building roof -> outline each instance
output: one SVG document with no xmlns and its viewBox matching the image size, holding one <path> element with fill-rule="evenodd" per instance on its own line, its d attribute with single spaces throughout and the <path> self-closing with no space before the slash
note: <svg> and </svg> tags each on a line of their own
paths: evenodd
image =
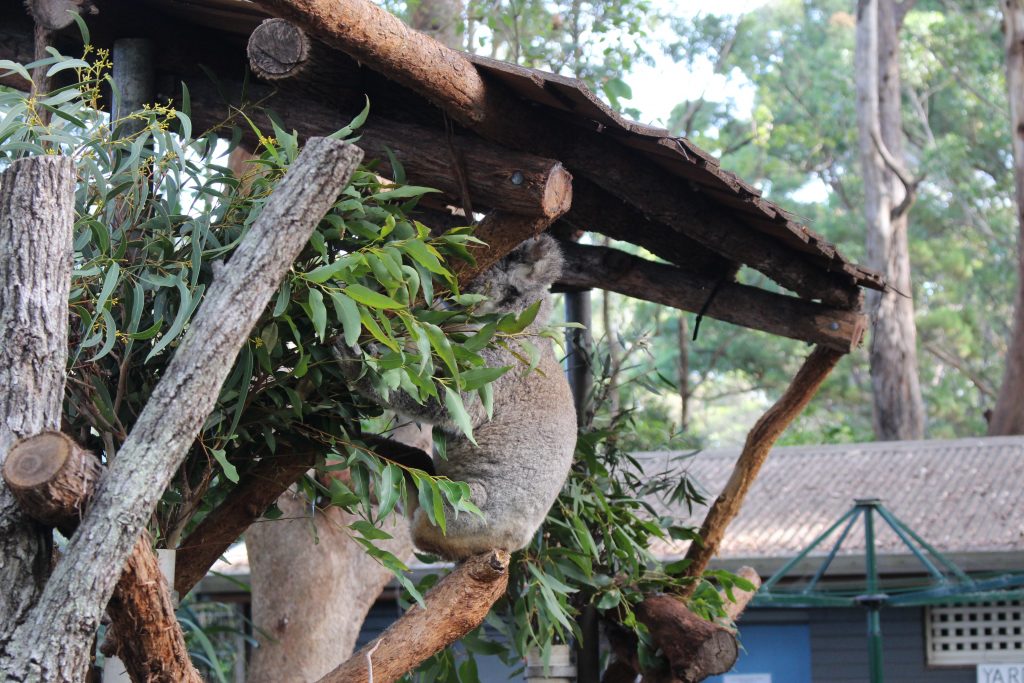
<svg viewBox="0 0 1024 683">
<path fill-rule="evenodd" d="M 573 177 L 573 204 L 561 220 L 561 228 L 596 232 L 643 247 L 678 268 L 651 271 L 649 260 L 593 250 L 577 253 L 581 271 L 624 272 L 655 279 L 657 287 L 599 277 L 565 282 L 569 287 L 601 286 L 642 298 L 655 289 L 689 292 L 687 297 L 671 298 L 670 305 L 726 321 L 848 351 L 858 344 L 864 329 L 860 288 L 885 289 L 883 278 L 843 257 L 832 244 L 735 175 L 721 168 L 717 160 L 687 139 L 622 118 L 576 79 L 436 47 L 478 73 L 487 90 L 529 117 L 501 117 L 503 134 L 453 126 L 459 112 L 441 111 L 413 74 L 412 59 L 386 68 L 365 58 L 352 44 L 340 44 L 313 26 L 307 28 L 319 47 L 318 68 L 285 81 L 260 83 L 247 76 L 246 40 L 274 2 L 237 0 L 90 0 L 97 12 L 87 17 L 95 46 L 105 46 L 126 35 L 153 41 L 156 97 L 181 99 L 181 82 L 189 83 L 191 117 L 198 130 L 225 120 L 229 107 L 257 99 L 305 136 L 320 135 L 344 126 L 369 98 L 374 104 L 370 124 L 361 130 L 363 147 L 396 150 L 400 124 L 417 126 L 417 140 L 448 141 L 449 146 L 484 144 L 498 162 L 488 173 L 507 170 L 499 162 L 514 153 L 563 164 Z M 33 29 L 20 5 L 0 8 L 0 58 L 16 58 L 31 49 Z M 796 296 L 738 283 L 734 278 L 741 264 L 756 269 Z M 54 37 L 58 46 L 74 54 L 77 28 Z M 436 186 L 429 174 L 417 179 L 406 164 L 409 179 L 415 183 Z M 459 191 L 474 194 L 474 175 Z M 487 208 L 486 195 L 473 199 L 474 207 Z M 381 36 L 363 36 L 375 47 Z M 451 166 L 448 157 L 434 166 Z M 629 263 L 601 261 L 616 257 Z"/>
<path fill-rule="evenodd" d="M 879 498 L 888 510 L 930 544 L 968 570 L 1024 569 L 1024 507 L 1020 504 L 1024 484 L 1024 437 L 990 437 L 952 440 L 888 442 L 775 448 L 755 481 L 740 512 L 727 531 L 718 558 L 728 566 L 748 563 L 767 575 L 804 549 L 854 505 L 855 499 Z M 690 476 L 709 494 L 709 504 L 726 483 L 738 455 L 737 448 L 698 452 L 687 465 Z M 919 571 L 920 565 L 888 526 L 876 523 L 877 547 L 887 571 Z M 842 546 L 835 570 L 854 572 L 863 567 L 864 540 L 863 526 L 857 523 Z M 653 472 L 686 453 L 639 453 L 646 470 Z M 687 548 L 683 541 L 658 546 L 658 554 L 681 557 Z M 833 545 L 827 541 L 813 555 L 819 559 L 807 564 L 816 566 Z M 694 518 L 698 524 L 707 510 L 695 505 Z"/>
</svg>

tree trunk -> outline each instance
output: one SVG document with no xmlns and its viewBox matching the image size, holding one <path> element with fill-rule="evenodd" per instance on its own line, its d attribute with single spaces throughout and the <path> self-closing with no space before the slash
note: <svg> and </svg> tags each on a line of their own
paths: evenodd
<svg viewBox="0 0 1024 683">
<path fill-rule="evenodd" d="M 868 265 L 882 272 L 891 288 L 883 293 L 869 292 L 868 308 L 873 324 L 870 346 L 870 368 L 873 392 L 873 419 L 876 438 L 883 440 L 921 439 L 924 433 L 924 413 L 917 366 L 916 337 L 908 245 L 907 199 L 912 189 L 903 182 L 894 164 L 903 164 L 900 93 L 898 32 L 911 0 L 906 0 L 898 7 L 893 0 L 859 0 L 858 8 L 855 70 L 859 137 L 865 197 L 866 244 Z"/>
<path fill-rule="evenodd" d="M 461 36 L 460 25 L 462 20 L 463 6 L 462 0 L 420 0 L 411 17 L 411 24 L 413 28 L 430 36 L 447 46 L 456 49 L 465 49 Z"/>
<path fill-rule="evenodd" d="M 286 272 L 317 224 L 346 184 L 363 155 L 355 146 L 329 139 L 313 139 L 307 144 L 209 290 L 199 310 L 113 464 L 100 482 L 92 504 L 29 617 L 15 632 L 0 662 L 9 682 L 80 681 L 100 619 L 123 566 L 161 496 L 207 418 L 240 348 Z M 61 344 L 67 336 L 59 333 Z"/>
<path fill-rule="evenodd" d="M 253 655 L 248 674 L 249 682 L 293 680 L 317 681 L 352 654 L 366 615 L 385 586 L 392 579 L 392 572 L 372 558 L 351 536 L 346 526 L 357 519 L 335 507 L 316 511 L 311 515 L 308 501 L 289 490 L 278 499 L 277 505 L 284 514 L 282 520 L 254 524 L 245 535 L 251 571 L 253 621 L 258 632 L 266 635 Z M 407 521 L 395 513 L 386 529 L 394 538 L 381 545 L 404 562 L 412 557 L 412 544 Z M 430 453 L 433 447 L 430 425 L 408 422 L 391 431 L 391 438 Z"/>
<path fill-rule="evenodd" d="M 253 622 L 260 637 L 260 647 L 254 650 L 247 680 L 251 683 L 282 681 L 308 682 L 319 680 L 352 654 L 365 617 L 383 588 L 392 577 L 392 573 L 369 555 L 351 536 L 347 526 L 356 518 L 335 507 L 310 514 L 310 504 L 302 494 L 287 492 L 277 501 L 284 517 L 276 521 L 262 521 L 252 526 L 245 535 L 251 570 Z M 396 513 L 387 529 L 395 538 L 381 545 L 403 560 L 411 557 L 412 546 L 407 522 Z"/>
<path fill-rule="evenodd" d="M 67 358 L 67 327 L 74 214 L 74 166 L 68 157 L 48 156 L 17 160 L 0 175 L 0 340 L 0 461 L 1 465 L 14 441 L 47 429 L 59 429 Z M 6 485 L 0 481 L 0 653 L 5 652 L 16 627 L 23 622 L 39 595 L 50 569 L 52 532 L 26 517 Z"/>
<path fill-rule="evenodd" d="M 1002 384 L 989 427 L 989 435 L 1024 434 L 1024 350 L 1024 3 L 1020 0 L 1001 0 L 1000 5 L 1003 13 L 1006 56 L 1006 73 L 1010 107 L 1011 131 L 1014 165 L 1016 208 L 1019 229 L 1018 242 L 1018 280 L 1012 337 L 1009 344 Z"/>
</svg>

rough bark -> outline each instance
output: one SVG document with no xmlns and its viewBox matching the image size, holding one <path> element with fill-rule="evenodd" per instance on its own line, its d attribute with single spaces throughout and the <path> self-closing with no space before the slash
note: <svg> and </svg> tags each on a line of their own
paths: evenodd
<svg viewBox="0 0 1024 683">
<path fill-rule="evenodd" d="M 645 671 L 643 680 L 647 683 L 691 683 L 727 671 L 732 667 L 738 655 L 735 622 L 753 598 L 761 582 L 758 572 L 749 567 L 741 567 L 737 574 L 754 584 L 754 589 L 749 591 L 734 590 L 732 601 L 723 592 L 721 596 L 725 604 L 725 617 L 712 622 L 701 619 L 688 610 L 684 602 L 676 597 L 665 595 L 648 596 L 638 607 L 636 613 L 638 620 L 647 627 L 654 643 L 669 663 L 668 671 Z M 616 659 L 610 665 L 601 679 L 603 683 L 632 683 L 641 670 L 637 654 L 635 637 L 619 637 L 610 638 Z"/>
<path fill-rule="evenodd" d="M 278 506 L 283 513 L 282 519 L 257 522 L 245 534 L 251 570 L 253 622 L 259 635 L 260 647 L 253 652 L 247 679 L 252 683 L 317 681 L 351 655 L 365 617 L 383 588 L 392 578 L 392 573 L 369 555 L 351 536 L 347 526 L 357 518 L 333 507 L 311 513 L 310 502 L 301 494 L 288 492 L 279 498 Z M 380 545 L 406 561 L 413 554 L 407 521 L 396 513 L 384 529 L 394 537 Z"/>
<path fill-rule="evenodd" d="M 424 596 L 425 610 L 416 604 L 382 634 L 321 680 L 321 683 L 391 683 L 436 652 L 451 644 L 479 625 L 507 588 L 509 555 L 506 551 L 497 550 L 467 559 Z"/>
<path fill-rule="evenodd" d="M 1014 163 L 1016 214 L 1018 222 L 1018 279 L 1012 336 L 1009 343 L 1002 383 L 989 426 L 989 435 L 1024 434 L 1024 4 L 1019 0 L 1001 0 L 1000 5 L 1003 12 L 1007 86 L 1010 106 L 1011 133 Z"/>
<path fill-rule="evenodd" d="M 687 570 L 688 577 L 699 578 L 717 552 L 728 526 L 738 513 L 748 492 L 774 444 L 788 426 L 805 408 L 842 356 L 839 352 L 819 346 L 813 350 L 779 400 L 762 416 L 750 431 L 729 480 L 712 505 L 701 527 L 702 544 L 691 544 L 686 556 L 691 562 Z M 698 584 L 695 580 L 680 592 L 685 597 L 691 595 Z"/>
<path fill-rule="evenodd" d="M 712 318 L 786 337 L 819 344 L 846 354 L 856 348 L 862 339 L 866 325 L 866 317 L 859 312 L 834 308 L 825 305 L 748 286 L 694 275 L 674 266 L 650 261 L 610 248 L 562 242 L 566 263 L 560 283 L 574 287 L 597 287 L 676 308 L 702 314 Z"/>
<path fill-rule="evenodd" d="M 709 676 L 723 673 L 731 669 L 738 656 L 738 646 L 735 634 L 720 625 L 702 619 L 691 612 L 679 598 L 667 595 L 657 595 L 646 598 L 637 608 L 637 619 L 647 627 L 652 638 L 668 661 L 671 674 L 666 680 L 674 680 L 690 683 L 703 680 Z"/>
<path fill-rule="evenodd" d="M 868 293 L 868 308 L 872 323 L 870 346 L 870 372 L 872 380 L 873 419 L 876 438 L 882 440 L 923 439 L 925 418 L 918 373 L 916 339 L 908 240 L 907 198 L 912 189 L 900 179 L 903 154 L 898 34 L 900 23 L 893 0 L 860 0 L 858 4 L 856 54 L 856 82 L 859 143 L 865 195 L 866 248 L 868 265 L 880 271 L 891 286 L 890 291 Z"/>
<path fill-rule="evenodd" d="M 15 440 L 60 426 L 67 354 L 67 325 L 74 214 L 74 165 L 68 157 L 46 156 L 14 161 L 0 176 L 0 340 L 0 432 L 0 464 Z M 6 652 L 12 636 L 38 598 L 50 566 L 52 532 L 24 515 L 6 484 L 0 483 L 0 600 L 0 653 Z"/>
<path fill-rule="evenodd" d="M 177 621 L 168 585 L 162 574 L 148 534 L 144 532 L 136 544 L 116 586 L 107 609 L 112 621 L 107 642 L 114 645 L 106 650 L 121 659 L 132 681 L 139 683 L 201 683 L 201 679 L 191 662 L 182 631 Z M 72 535 L 91 499 L 102 471 L 99 459 L 59 432 L 44 432 L 17 442 L 10 452 L 3 468 L 3 477 L 25 512 L 42 524 L 57 526 L 68 538 Z"/>
<path fill-rule="evenodd" d="M 311 139 L 212 286 L 161 379 L 121 449 L 119 456 L 101 481 L 92 505 L 44 590 L 31 618 L 18 628 L 0 664 L 10 681 L 55 681 L 78 680 L 103 609 L 112 594 L 118 574 L 159 499 L 206 419 L 240 348 L 286 271 L 361 159 L 361 152 L 351 145 L 328 139 Z"/>
<path fill-rule="evenodd" d="M 59 432 L 47 431 L 18 441 L 11 449 L 3 466 L 3 479 L 21 507 L 40 523 L 58 528 L 69 537 L 77 525 L 102 471 L 99 459 L 82 449 L 70 438 Z"/>
</svg>

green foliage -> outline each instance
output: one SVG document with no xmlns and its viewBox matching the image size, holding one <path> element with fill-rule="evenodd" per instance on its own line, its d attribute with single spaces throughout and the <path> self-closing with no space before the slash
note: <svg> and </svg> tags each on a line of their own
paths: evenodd
<svg viewBox="0 0 1024 683">
<path fill-rule="evenodd" d="M 243 349 L 186 461 L 157 509 L 154 532 L 161 543 L 174 547 L 184 532 L 222 499 L 256 462 L 300 448 L 322 454 L 324 469 L 351 471 L 351 486 L 333 477 L 329 487 L 312 480 L 303 483 L 312 499 L 342 506 L 363 518 L 350 526 L 353 536 L 387 567 L 401 573 L 406 566 L 374 544 L 387 536 L 376 526 L 408 492 L 397 465 L 382 462 L 358 442 L 362 419 L 380 415 L 381 408 L 351 396 L 331 350 L 330 340 L 379 344 L 387 352 L 366 358 L 367 369 L 382 392 L 405 391 L 420 400 L 444 395 L 453 409 L 461 407 L 461 391 L 487 392 L 496 373 L 483 369 L 479 351 L 522 330 L 516 316 L 473 318 L 447 265 L 450 259 L 470 258 L 465 246 L 475 240 L 466 227 L 437 236 L 410 215 L 427 188 L 386 184 L 369 168 L 361 168 L 316 229 Z M 54 55 L 28 66 L 1 65 L 19 73 L 48 63 L 53 74 L 74 70 L 73 83 L 39 99 L 12 91 L 0 91 L 0 165 L 30 154 L 64 154 L 75 160 L 78 177 L 70 317 L 70 357 L 65 412 L 68 428 L 83 443 L 113 460 L 180 341 L 210 284 L 256 218 L 299 150 L 298 136 L 275 124 L 272 136 L 253 128 L 262 148 L 244 178 L 237 178 L 217 160 L 224 151 L 213 131 L 193 139 L 188 113 L 160 105 L 112 122 L 98 112 L 100 89 L 110 65 L 102 51 L 92 63 Z M 444 500 L 456 511 L 475 512 L 465 484 L 410 472 L 415 494 L 443 525 Z"/>
<path fill-rule="evenodd" d="M 643 625 L 636 620 L 635 606 L 649 594 L 677 591 L 694 580 L 686 576 L 688 561 L 662 562 L 660 554 L 697 538 L 697 529 L 676 518 L 670 511 L 692 511 L 694 505 L 705 503 L 698 484 L 689 478 L 686 467 L 692 454 L 654 459 L 631 455 L 627 447 L 637 426 L 637 411 L 610 411 L 606 372 L 596 378 L 596 416 L 592 424 L 581 425 L 574 466 L 563 489 L 531 546 L 513 555 L 508 591 L 488 616 L 484 626 L 466 636 L 457 648 L 443 651 L 426 662 L 411 679 L 438 682 L 476 682 L 476 655 L 495 655 L 511 666 L 518 666 L 530 651 L 539 651 L 546 660 L 552 645 L 581 638 L 576 618 L 585 607 L 592 606 L 604 620 L 620 625 L 639 639 L 641 658 L 651 666 L 657 666 L 660 658 Z M 725 614 L 719 590 L 731 591 L 733 587 L 752 588 L 746 581 L 727 572 L 709 571 L 701 578 L 690 604 L 694 611 L 708 619 Z M 437 575 L 429 575 L 419 587 L 424 590 L 438 581 Z M 609 366 L 598 358 L 594 363 L 598 370 Z"/>
</svg>

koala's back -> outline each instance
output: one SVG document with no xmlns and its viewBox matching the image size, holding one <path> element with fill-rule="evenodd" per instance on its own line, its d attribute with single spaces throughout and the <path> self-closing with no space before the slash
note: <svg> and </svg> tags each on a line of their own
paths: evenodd
<svg viewBox="0 0 1024 683">
<path fill-rule="evenodd" d="M 476 446 L 462 435 L 450 435 L 446 460 L 434 459 L 437 473 L 469 484 L 473 501 L 484 514 L 484 519 L 464 513 L 453 519 L 449 511 L 446 536 L 428 522 L 422 510 L 417 511 L 413 527 L 414 542 L 422 549 L 453 559 L 460 559 L 498 547 L 512 551 L 526 547 L 560 492 L 572 463 L 576 439 L 576 421 L 571 394 L 563 370 L 557 362 L 550 339 L 534 338 L 542 356 L 536 371 L 528 372 L 514 357 L 489 359 L 488 365 L 510 364 L 514 368 L 494 384 L 494 418 L 474 428 Z"/>
</svg>

